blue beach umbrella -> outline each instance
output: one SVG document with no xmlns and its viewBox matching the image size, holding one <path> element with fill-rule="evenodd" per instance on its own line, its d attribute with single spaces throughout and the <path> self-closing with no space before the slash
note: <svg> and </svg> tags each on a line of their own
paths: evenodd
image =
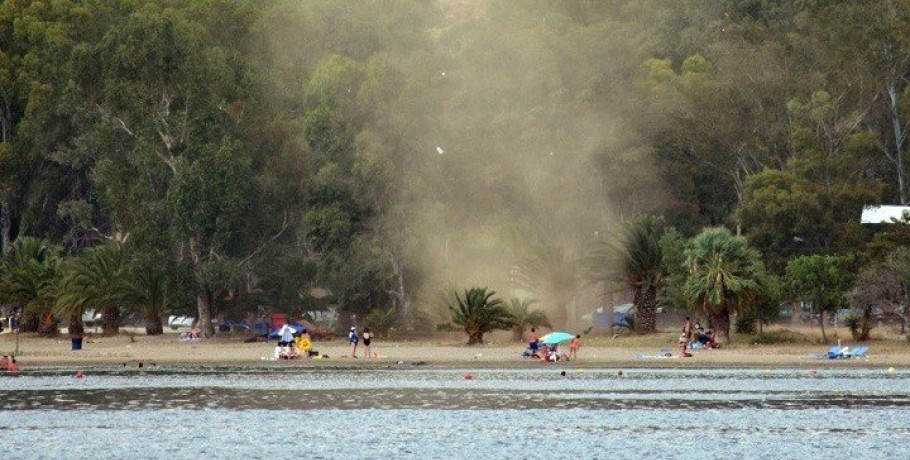
<svg viewBox="0 0 910 460">
<path fill-rule="evenodd" d="M 302 325 L 293 323 L 288 325 L 287 323 L 288 329 L 291 329 L 291 333 L 300 333 L 304 329 Z M 276 338 L 281 337 L 284 326 L 281 327 L 274 330 L 269 336 L 271 338 Z"/>
<path fill-rule="evenodd" d="M 553 332 L 546 335 L 540 339 L 542 343 L 550 345 L 569 341 L 573 339 L 576 335 L 570 333 L 564 332 Z"/>
</svg>

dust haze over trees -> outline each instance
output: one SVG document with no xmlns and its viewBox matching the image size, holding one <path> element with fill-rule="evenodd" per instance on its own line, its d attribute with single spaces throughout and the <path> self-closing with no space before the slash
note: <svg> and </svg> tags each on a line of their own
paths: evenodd
<svg viewBox="0 0 910 460">
<path fill-rule="evenodd" d="M 326 0 L 6 1 L 0 5 L 0 224 L 4 254 L 18 237 L 35 237 L 68 259 L 95 247 L 126 242 L 131 260 L 151 270 L 127 270 L 132 285 L 144 286 L 148 321 L 169 311 L 193 312 L 211 335 L 209 318 L 253 314 L 261 304 L 279 312 L 334 307 L 361 318 L 372 310 L 394 310 L 405 328 L 421 328 L 448 312 L 433 299 L 449 287 L 484 286 L 505 294 L 517 287 L 508 278 L 514 266 L 531 278 L 542 310 L 561 324 L 573 290 L 584 282 L 582 261 L 603 239 L 618 234 L 640 213 L 659 214 L 683 235 L 694 236 L 705 227 L 725 225 L 758 249 L 769 271 L 782 274 L 792 256 L 857 251 L 871 237 L 856 223 L 863 204 L 907 203 L 905 158 L 910 119 L 910 4 L 905 0 L 810 2 L 737 0 L 477 1 L 338 2 Z M 36 302 L 7 296 L 7 303 Z M 80 265 L 62 262 L 60 272 Z"/>
</svg>

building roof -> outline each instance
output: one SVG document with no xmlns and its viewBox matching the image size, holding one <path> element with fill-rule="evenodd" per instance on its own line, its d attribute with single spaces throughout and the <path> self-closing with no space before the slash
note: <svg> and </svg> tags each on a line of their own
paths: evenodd
<svg viewBox="0 0 910 460">
<path fill-rule="evenodd" d="M 862 211 L 861 222 L 863 224 L 870 224 L 891 223 L 895 220 L 901 220 L 905 212 L 906 213 L 910 213 L 910 206 L 900 206 L 885 205 L 881 206 L 865 206 Z"/>
</svg>

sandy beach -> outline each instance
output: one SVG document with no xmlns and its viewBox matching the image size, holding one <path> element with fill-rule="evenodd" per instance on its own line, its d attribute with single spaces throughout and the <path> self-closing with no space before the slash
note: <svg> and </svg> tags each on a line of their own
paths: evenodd
<svg viewBox="0 0 910 460">
<path fill-rule="evenodd" d="M 24 370 L 31 366 L 76 366 L 137 364 L 221 366 L 242 365 L 320 366 L 372 366 L 381 367 L 411 365 L 458 367 L 518 367 L 547 365 L 535 359 L 522 358 L 523 343 L 510 342 L 508 334 L 491 334 L 486 345 L 467 347 L 457 333 L 414 341 L 390 341 L 378 340 L 372 350 L 377 356 L 366 358 L 359 348 L 357 358 L 349 358 L 350 349 L 346 340 L 316 342 L 316 349 L 328 357 L 324 359 L 303 358 L 290 361 L 276 361 L 272 359 L 275 342 L 244 343 L 244 335 L 224 335 L 195 342 L 181 342 L 176 332 L 157 336 L 126 334 L 110 337 L 89 334 L 81 351 L 72 351 L 70 341 L 64 334 L 57 338 L 49 338 L 28 334 L 20 334 L 18 356 Z M 878 340 L 870 342 L 870 350 L 866 358 L 843 360 L 819 359 L 816 355 L 825 351 L 830 346 L 810 344 L 761 345 L 735 341 L 717 350 L 694 351 L 692 358 L 679 358 L 671 332 L 646 336 L 585 336 L 577 360 L 547 364 L 554 366 L 615 367 L 677 367 L 686 368 L 709 367 L 885 367 L 910 368 L 910 343 L 899 340 Z M 12 354 L 15 349 L 16 334 L 6 332 L 0 335 L 0 354 Z M 661 349 L 669 349 L 674 356 L 669 358 L 657 357 Z M 843 345 L 853 345 L 845 340 Z"/>
</svg>

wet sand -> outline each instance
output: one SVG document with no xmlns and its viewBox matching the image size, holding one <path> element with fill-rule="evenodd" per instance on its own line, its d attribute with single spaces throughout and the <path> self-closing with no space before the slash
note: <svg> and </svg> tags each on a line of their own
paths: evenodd
<svg viewBox="0 0 910 460">
<path fill-rule="evenodd" d="M 180 342 L 176 333 L 167 333 L 160 336 L 131 335 L 123 334 L 112 337 L 89 335 L 80 351 L 72 351 L 70 340 L 65 336 L 50 339 L 21 333 L 18 357 L 23 369 L 33 366 L 121 365 L 138 366 L 138 364 L 218 366 L 249 365 L 313 366 L 320 367 L 384 367 L 408 365 L 487 368 L 549 366 L 586 367 L 675 367 L 686 368 L 825 367 L 910 368 L 910 343 L 898 340 L 878 340 L 869 343 L 870 349 L 866 358 L 843 360 L 820 359 L 815 356 L 824 352 L 830 346 L 809 344 L 761 345 L 735 342 L 717 350 L 694 351 L 692 358 L 678 358 L 679 351 L 672 342 L 672 334 L 618 338 L 594 336 L 584 337 L 577 360 L 545 364 L 536 359 L 522 358 L 524 344 L 509 341 L 506 335 L 494 335 L 487 345 L 468 347 L 457 334 L 414 341 L 376 341 L 371 351 L 379 356 L 365 357 L 362 347 L 358 348 L 358 358 L 349 357 L 350 348 L 346 340 L 315 342 L 317 348 L 327 359 L 302 358 L 289 361 L 271 359 L 276 342 L 243 343 L 244 335 L 225 335 L 196 342 Z M 7 333 L 0 334 L 0 354 L 11 354 L 15 348 L 15 334 Z M 669 358 L 657 357 L 662 348 L 669 349 L 674 356 Z"/>
</svg>

